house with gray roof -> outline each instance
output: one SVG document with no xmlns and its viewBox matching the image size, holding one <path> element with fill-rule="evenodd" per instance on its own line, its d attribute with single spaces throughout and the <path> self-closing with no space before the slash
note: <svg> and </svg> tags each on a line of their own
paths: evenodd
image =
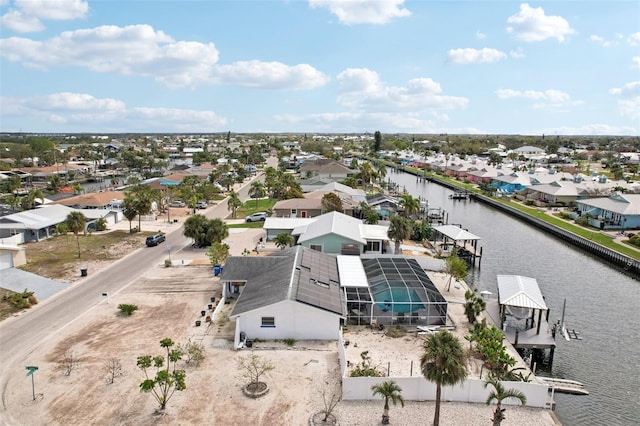
<svg viewBox="0 0 640 426">
<path fill-rule="evenodd" d="M 622 231 L 632 229 L 640 229 L 640 194 L 629 194 L 615 193 L 607 198 L 603 197 L 599 198 L 587 199 L 578 200 L 576 203 L 579 214 L 583 217 L 588 217 L 589 225 L 602 229 L 621 229 Z"/>
<path fill-rule="evenodd" d="M 236 323 L 235 347 L 241 347 L 245 339 L 264 339 L 268 340 L 292 338 L 298 340 L 333 340 L 338 338 L 341 322 L 346 313 L 346 304 L 341 290 L 336 258 L 301 246 L 296 246 L 264 257 L 246 256 L 236 256 L 228 258 L 221 277 L 223 288 L 223 297 L 238 297 L 229 318 Z"/>
</svg>

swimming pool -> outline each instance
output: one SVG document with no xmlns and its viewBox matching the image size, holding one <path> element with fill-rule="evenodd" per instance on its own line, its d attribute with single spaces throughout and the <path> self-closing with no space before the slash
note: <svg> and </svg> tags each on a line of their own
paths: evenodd
<svg viewBox="0 0 640 426">
<path fill-rule="evenodd" d="M 425 308 L 420 298 L 414 289 L 408 288 L 392 288 L 374 296 L 375 306 L 384 312 L 403 313 L 409 313 Z"/>
</svg>

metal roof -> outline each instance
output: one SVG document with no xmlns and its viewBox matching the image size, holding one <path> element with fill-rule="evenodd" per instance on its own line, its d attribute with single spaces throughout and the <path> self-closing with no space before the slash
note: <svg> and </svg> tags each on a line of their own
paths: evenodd
<svg viewBox="0 0 640 426">
<path fill-rule="evenodd" d="M 341 286 L 344 287 L 359 287 L 368 288 L 368 280 L 362 264 L 361 260 L 358 256 L 344 255 L 337 255 L 337 262 Z"/>
<path fill-rule="evenodd" d="M 536 279 L 517 275 L 498 275 L 497 278 L 499 297 L 499 304 L 518 307 L 544 310 L 548 309 L 538 286 Z"/>
<path fill-rule="evenodd" d="M 298 241 L 300 243 L 324 236 L 330 234 L 334 234 L 358 242 L 362 244 L 366 244 L 366 240 L 364 240 L 360 234 L 360 229 L 359 225 L 364 223 L 360 220 L 335 211 L 333 211 L 317 217 L 315 222 L 308 226 L 305 232 L 301 236 Z"/>
<path fill-rule="evenodd" d="M 460 241 L 479 240 L 482 238 L 475 235 L 455 225 L 443 225 L 441 226 L 437 226 L 433 228 L 436 231 L 455 241 Z"/>
</svg>

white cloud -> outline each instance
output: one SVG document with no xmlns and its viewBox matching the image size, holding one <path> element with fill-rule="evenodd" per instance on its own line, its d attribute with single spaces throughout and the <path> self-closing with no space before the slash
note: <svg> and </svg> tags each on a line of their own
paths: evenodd
<svg viewBox="0 0 640 426">
<path fill-rule="evenodd" d="M 595 43 L 599 44 L 603 47 L 611 47 L 614 43 L 611 42 L 598 35 L 590 35 L 589 40 Z"/>
<path fill-rule="evenodd" d="M 563 127 L 539 129 L 535 131 L 526 133 L 530 134 L 563 135 L 627 135 L 634 136 L 638 134 L 638 129 L 624 126 L 623 127 L 613 126 L 605 124 L 588 124 L 577 127 Z"/>
<path fill-rule="evenodd" d="M 340 85 L 340 91 L 337 102 L 342 106 L 362 111 L 411 111 L 415 112 L 448 109 L 457 109 L 467 107 L 468 99 L 463 97 L 447 96 L 441 94 L 442 90 L 440 84 L 429 78 L 419 78 L 410 80 L 407 85 L 403 87 L 387 85 L 381 81 L 377 73 L 367 69 L 347 69 L 339 74 L 337 78 Z"/>
<path fill-rule="evenodd" d="M 194 87 L 201 84 L 225 83 L 248 87 L 271 89 L 307 89 L 322 86 L 330 79 L 309 65 L 304 64 L 291 66 L 275 62 L 245 61 L 221 66 L 217 64 L 219 53 L 214 44 L 189 41 L 176 41 L 162 31 L 157 31 L 148 25 L 133 25 L 124 27 L 107 26 L 63 32 L 59 36 L 43 41 L 14 37 L 0 40 L 0 54 L 12 61 L 21 61 L 24 66 L 42 69 L 63 65 L 87 68 L 95 72 L 125 75 L 138 75 L 153 78 L 162 85 L 173 88 L 184 87 Z"/>
<path fill-rule="evenodd" d="M 640 120 L 640 81 L 635 81 L 626 84 L 622 87 L 609 89 L 609 93 L 621 97 L 618 101 L 618 109 L 621 116 L 635 120 Z"/>
<path fill-rule="evenodd" d="M 640 56 L 634 56 L 632 59 L 633 64 L 632 67 L 633 68 L 640 69 Z"/>
<path fill-rule="evenodd" d="M 382 1 L 378 0 L 309 0 L 310 7 L 315 8 L 328 8 L 344 25 L 361 24 L 385 24 L 396 18 L 400 18 L 410 16 L 411 12 L 403 6 L 405 0 L 386 0 Z"/>
<path fill-rule="evenodd" d="M 546 109 L 563 110 L 570 106 L 578 105 L 584 103 L 581 101 L 572 101 L 568 93 L 552 89 L 543 91 L 529 90 L 498 89 L 495 92 L 499 99 L 507 99 L 518 98 L 536 101 L 533 105 L 534 109 Z"/>
<path fill-rule="evenodd" d="M 309 65 L 305 64 L 290 66 L 277 62 L 243 61 L 231 64 L 218 66 L 215 70 L 215 75 L 222 81 L 227 84 L 233 84 L 238 86 L 265 89 L 297 90 L 300 89 L 311 89 L 323 86 L 329 82 L 330 78 Z"/>
<path fill-rule="evenodd" d="M 636 32 L 628 36 L 627 41 L 631 46 L 639 46 L 640 44 L 640 32 Z"/>
<path fill-rule="evenodd" d="M 89 9 L 88 2 L 81 0 L 15 0 L 15 6 L 26 14 L 45 20 L 70 20 L 84 18 L 87 14 Z"/>
<path fill-rule="evenodd" d="M 512 50 L 509 52 L 509 56 L 516 59 L 524 58 L 525 56 L 522 48 L 518 48 L 514 50 Z"/>
<path fill-rule="evenodd" d="M 19 33 L 24 33 L 41 31 L 45 28 L 41 20 L 70 20 L 84 18 L 87 14 L 89 9 L 88 2 L 81 0 L 15 0 L 14 4 L 15 8 L 12 8 L 0 18 L 0 22 L 3 27 Z"/>
<path fill-rule="evenodd" d="M 47 95 L 24 98 L 6 97 L 0 97 L 0 105 L 7 118 L 16 115 L 30 118 L 35 129 L 39 125 L 48 130 L 53 125 L 62 126 L 66 129 L 79 129 L 76 131 L 146 131 L 151 128 L 163 127 L 163 131 L 200 131 L 207 127 L 211 130 L 222 130 L 228 124 L 228 120 L 210 111 L 188 110 L 183 109 L 139 107 L 128 108 L 124 102 L 110 98 L 96 98 L 88 94 L 64 92 Z"/>
<path fill-rule="evenodd" d="M 482 40 L 486 39 L 487 35 L 479 31 L 477 31 L 475 35 L 478 40 Z"/>
<path fill-rule="evenodd" d="M 526 3 L 520 4 L 520 11 L 507 19 L 507 23 L 511 25 L 507 27 L 507 32 L 513 34 L 517 39 L 528 42 L 533 42 L 542 41 L 551 38 L 556 38 L 559 42 L 563 42 L 566 36 L 573 34 L 575 32 L 570 26 L 567 20 L 559 16 L 547 16 L 542 8 L 532 8 Z"/>
<path fill-rule="evenodd" d="M 489 63 L 499 61 L 507 57 L 505 53 L 495 49 L 491 48 L 476 49 L 470 48 L 461 48 L 448 50 L 447 61 L 451 63 L 457 64 L 480 63 Z"/>
<path fill-rule="evenodd" d="M 0 17 L 0 24 L 2 27 L 18 33 L 24 33 L 43 31 L 45 28 L 41 21 L 37 17 L 26 15 L 19 10 L 11 9 L 9 11 Z"/>
<path fill-rule="evenodd" d="M 613 88 L 609 90 L 609 93 L 615 95 L 619 95 L 624 97 L 640 95 L 640 81 L 635 81 L 625 84 L 624 86 L 617 88 Z"/>
</svg>

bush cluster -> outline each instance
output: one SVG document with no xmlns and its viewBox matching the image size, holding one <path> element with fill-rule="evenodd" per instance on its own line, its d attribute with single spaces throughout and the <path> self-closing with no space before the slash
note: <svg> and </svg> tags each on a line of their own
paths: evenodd
<svg viewBox="0 0 640 426">
<path fill-rule="evenodd" d="M 19 309 L 25 309 L 29 308 L 33 305 L 37 304 L 38 302 L 33 292 L 32 292 L 26 290 L 21 293 L 16 293 L 9 295 L 3 296 L 3 301 L 7 302 L 13 306 Z"/>
</svg>

